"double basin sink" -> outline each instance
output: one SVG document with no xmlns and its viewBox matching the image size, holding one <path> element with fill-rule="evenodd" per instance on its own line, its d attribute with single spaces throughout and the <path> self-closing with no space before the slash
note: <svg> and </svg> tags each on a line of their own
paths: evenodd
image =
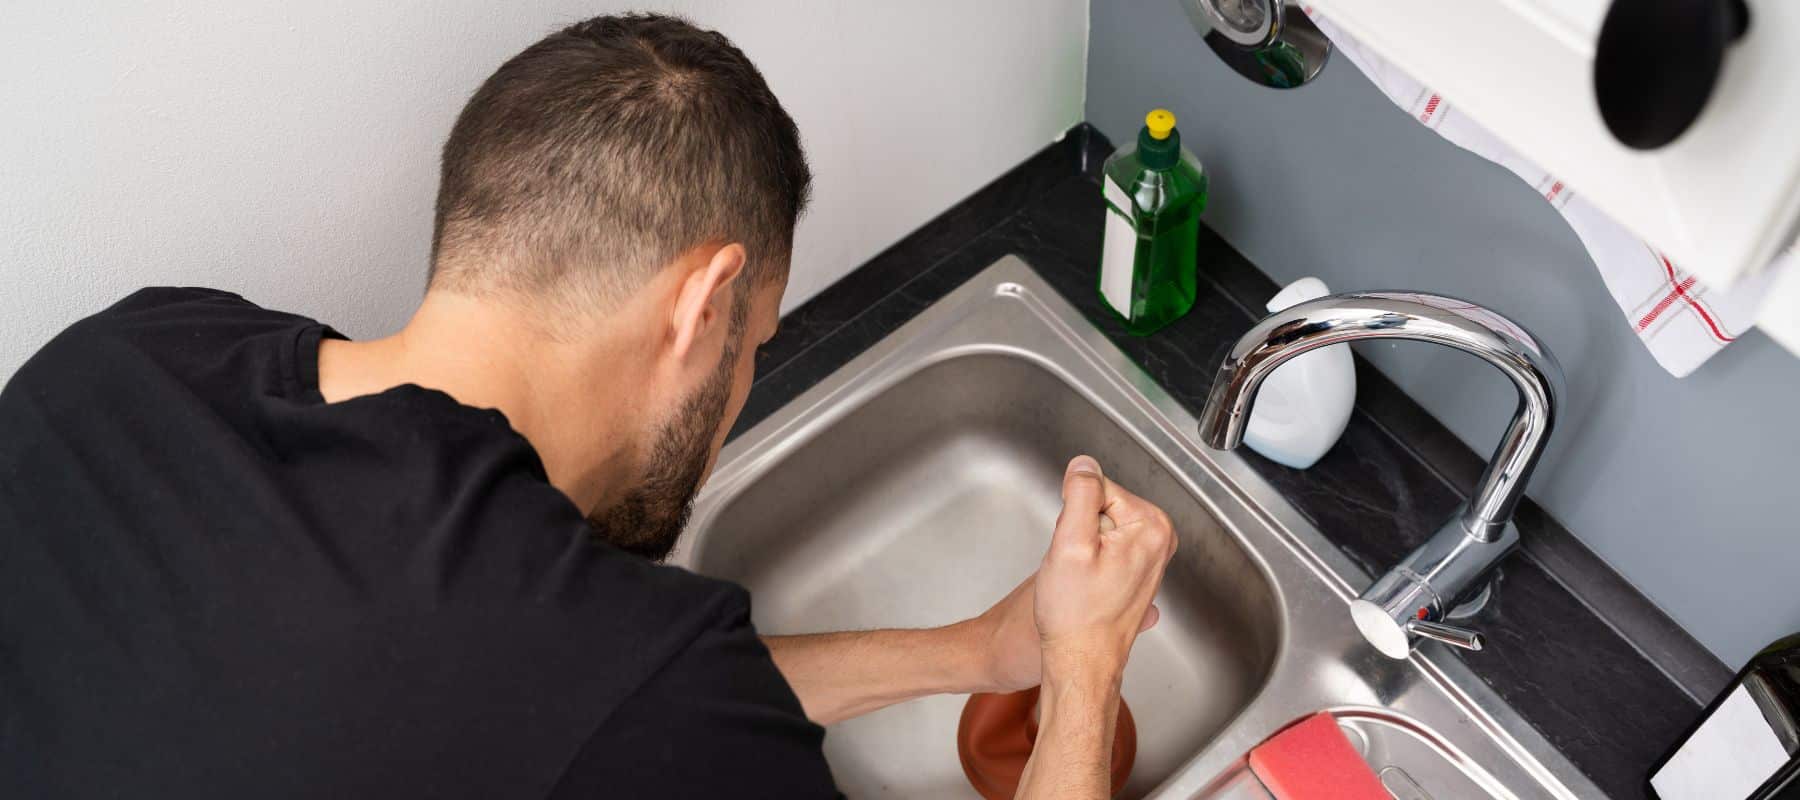
<svg viewBox="0 0 1800 800">
<path fill-rule="evenodd" d="M 975 615 L 1002 597 L 1038 566 L 1059 510 L 1061 469 L 1077 453 L 1094 455 L 1110 476 L 1168 512 L 1182 541 L 1158 595 L 1162 621 L 1136 643 L 1122 686 L 1138 726 L 1138 758 L 1122 798 L 1262 798 L 1244 766 L 1246 751 L 1292 722 L 1318 711 L 1330 711 L 1397 798 L 1591 798 L 1601 793 L 1459 661 L 1431 643 L 1401 661 L 1382 656 L 1359 636 L 1347 604 L 1370 580 L 1234 453 L 1210 450 L 1196 442 L 1194 418 L 1017 258 L 1002 259 L 727 446 L 696 508 L 676 563 L 750 588 L 755 625 L 765 634 L 942 625 Z M 955 739 L 963 696 L 939 696 L 901 704 L 829 728 L 824 747 L 839 785 L 849 797 L 977 798 L 961 770 Z"/>
</svg>

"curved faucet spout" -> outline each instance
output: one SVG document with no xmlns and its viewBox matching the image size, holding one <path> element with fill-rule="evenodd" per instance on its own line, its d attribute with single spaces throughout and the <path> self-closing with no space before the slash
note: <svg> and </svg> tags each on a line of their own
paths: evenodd
<svg viewBox="0 0 1800 800">
<path fill-rule="evenodd" d="M 1518 534 L 1510 519 L 1549 436 L 1562 393 L 1562 371 L 1552 354 L 1522 327 L 1495 312 L 1462 300 L 1424 293 L 1376 292 L 1335 295 L 1299 304 L 1265 318 L 1240 338 L 1218 371 L 1198 421 L 1202 440 L 1211 447 L 1228 450 L 1240 445 L 1253 401 L 1262 382 L 1287 360 L 1319 347 L 1365 339 L 1395 338 L 1432 342 L 1471 353 L 1501 370 L 1515 385 L 1520 399 L 1516 412 L 1467 505 L 1435 534 L 1368 587 L 1351 604 L 1352 619 L 1367 640 L 1388 657 L 1406 658 L 1415 640 L 1426 638 L 1470 649 L 1482 648 L 1480 633 L 1441 622 L 1479 589 L 1486 574 L 1517 544 Z"/>
<path fill-rule="evenodd" d="M 1263 380 L 1285 361 L 1319 347 L 1366 339 L 1393 338 L 1432 342 L 1471 353 L 1501 370 L 1516 385 L 1521 402 L 1461 517 L 1466 532 L 1482 541 L 1493 541 L 1507 524 L 1549 436 L 1563 389 L 1563 372 L 1552 354 L 1522 327 L 1495 312 L 1469 302 L 1437 295 L 1405 292 L 1367 292 L 1336 295 L 1302 303 L 1268 316 L 1240 338 L 1217 372 L 1200 417 L 1201 440 L 1215 449 L 1235 449 L 1241 442 L 1254 398 Z"/>
</svg>

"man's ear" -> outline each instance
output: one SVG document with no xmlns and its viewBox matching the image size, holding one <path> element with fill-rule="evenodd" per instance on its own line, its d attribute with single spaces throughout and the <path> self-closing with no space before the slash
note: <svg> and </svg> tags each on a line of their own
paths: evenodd
<svg viewBox="0 0 1800 800">
<path fill-rule="evenodd" d="M 671 319 L 672 353 L 678 359 L 685 360 L 697 343 L 704 340 L 718 328 L 723 329 L 728 325 L 738 281 L 744 280 L 743 271 L 747 256 L 743 245 L 733 242 L 719 248 L 707 257 L 703 251 L 695 254 L 695 261 L 704 257 L 703 263 L 683 262 L 688 271 L 679 288 Z"/>
</svg>

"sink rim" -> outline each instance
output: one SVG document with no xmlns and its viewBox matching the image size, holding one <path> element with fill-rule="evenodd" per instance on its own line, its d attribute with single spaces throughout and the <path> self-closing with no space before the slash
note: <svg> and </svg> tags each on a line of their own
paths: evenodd
<svg viewBox="0 0 1800 800">
<path fill-rule="evenodd" d="M 1194 438 L 1195 417 L 1017 257 L 1009 255 L 990 266 L 727 445 L 710 480 L 697 499 L 689 536 L 670 563 L 693 568 L 705 550 L 715 515 L 794 448 L 853 412 L 864 402 L 933 364 L 968 355 L 995 352 L 1024 359 L 1050 372 L 1138 440 L 1236 541 L 1267 581 L 1283 628 L 1276 636 L 1274 660 L 1255 695 L 1219 733 L 1149 796 L 1188 797 L 1211 786 L 1246 749 L 1303 711 L 1379 708 L 1454 742 L 1444 729 L 1471 725 L 1490 748 L 1513 762 L 1508 775 L 1529 780 L 1543 797 L 1592 797 L 1604 794 L 1462 663 L 1433 643 L 1422 646 L 1405 661 L 1388 661 L 1362 642 L 1349 622 L 1348 603 L 1371 578 L 1308 522 L 1237 453 L 1208 450 Z M 1497 796 L 1514 796 L 1474 760 L 1462 766 L 1487 776 L 1478 782 Z M 1454 712 L 1444 719 L 1424 720 L 1393 704 L 1410 702 L 1441 718 L 1444 704 Z M 1038 328 L 1023 335 L 1000 324 L 1022 312 Z M 1357 682 L 1393 697 L 1357 695 Z M 1343 685 L 1321 690 L 1319 676 L 1336 677 Z M 1296 698 L 1271 698 L 1278 686 L 1291 689 Z"/>
</svg>

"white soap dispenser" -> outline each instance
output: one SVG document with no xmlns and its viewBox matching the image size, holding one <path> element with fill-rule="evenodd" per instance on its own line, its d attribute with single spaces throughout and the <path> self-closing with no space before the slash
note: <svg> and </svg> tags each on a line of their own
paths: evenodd
<svg viewBox="0 0 1800 800">
<path fill-rule="evenodd" d="M 1298 356 L 1273 371 L 1257 391 L 1243 443 L 1267 458 L 1292 468 L 1305 469 L 1317 462 L 1343 434 L 1353 407 L 1356 388 L 1353 356 L 1347 344 L 1336 344 Z M 1271 313 L 1330 294 L 1326 284 L 1316 277 L 1306 277 L 1289 284 L 1266 303 Z"/>
</svg>

